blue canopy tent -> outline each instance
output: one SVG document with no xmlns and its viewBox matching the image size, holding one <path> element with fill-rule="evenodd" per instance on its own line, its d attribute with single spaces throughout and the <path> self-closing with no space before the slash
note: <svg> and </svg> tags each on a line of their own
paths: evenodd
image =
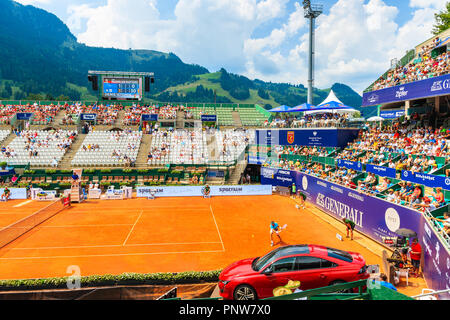
<svg viewBox="0 0 450 320">
<path fill-rule="evenodd" d="M 311 110 L 314 110 L 315 106 L 311 104 L 305 103 L 304 104 L 291 108 L 289 112 L 303 112 Z"/>
<path fill-rule="evenodd" d="M 283 106 L 280 106 L 276 108 L 269 110 L 267 111 L 274 113 L 285 113 L 292 112 L 290 107 L 285 105 L 281 105 Z"/>
</svg>

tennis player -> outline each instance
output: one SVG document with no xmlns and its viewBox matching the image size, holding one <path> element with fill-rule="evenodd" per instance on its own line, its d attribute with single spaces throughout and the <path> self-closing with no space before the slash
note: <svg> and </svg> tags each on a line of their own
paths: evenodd
<svg viewBox="0 0 450 320">
<path fill-rule="evenodd" d="M 306 208 L 305 205 L 305 201 L 307 197 L 303 192 L 299 191 L 298 194 L 299 192 L 300 207 L 304 209 Z"/>
<path fill-rule="evenodd" d="M 351 240 L 353 240 L 353 231 L 355 228 L 356 224 L 352 220 L 345 218 L 342 219 L 347 228 L 347 236 L 345 237 L 349 238 L 349 231 L 351 234 Z"/>
<path fill-rule="evenodd" d="M 273 240 L 273 236 L 271 235 L 275 234 L 278 238 L 280 243 L 282 240 L 279 233 L 283 230 L 276 222 L 272 221 L 271 220 L 270 229 L 270 235 L 271 245 L 272 247 L 274 245 Z"/>
<path fill-rule="evenodd" d="M 3 194 L 1 195 L 1 199 L 7 201 L 10 199 L 10 191 L 8 187 L 5 187 Z"/>
</svg>

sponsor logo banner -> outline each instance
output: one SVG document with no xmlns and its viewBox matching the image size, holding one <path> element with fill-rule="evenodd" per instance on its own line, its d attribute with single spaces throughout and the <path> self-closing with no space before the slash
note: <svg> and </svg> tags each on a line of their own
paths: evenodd
<svg viewBox="0 0 450 320">
<path fill-rule="evenodd" d="M 289 176 L 296 185 L 303 187 L 303 193 L 307 196 L 307 200 L 331 215 L 339 219 L 346 218 L 353 220 L 357 229 L 384 245 L 384 239 L 398 236 L 394 233 L 400 228 L 406 228 L 416 231 L 424 258 L 424 266 L 423 271 L 430 287 L 436 290 L 450 289 L 450 255 L 438 238 L 435 232 L 422 214 L 416 211 L 378 198 L 365 195 L 351 189 L 299 172 L 291 171 Z M 287 187 L 292 184 L 277 178 L 286 176 L 286 169 L 281 175 L 278 169 L 271 168 L 274 173 L 272 178 L 267 175 L 261 175 L 261 183 L 276 186 Z M 443 297 L 450 300 L 450 295 L 446 293 Z M 305 176 L 308 183 L 303 183 Z"/>
<path fill-rule="evenodd" d="M 141 118 L 143 122 L 159 121 L 158 120 L 158 114 L 142 114 L 142 117 Z"/>
<path fill-rule="evenodd" d="M 282 129 L 278 130 L 256 130 L 255 144 L 260 145 L 293 145 L 291 144 L 306 146 L 331 147 L 343 147 L 349 142 L 353 141 L 358 135 L 359 131 L 358 129 L 347 129 L 343 130 L 339 129 L 322 129 L 318 130 L 308 129 L 301 129 L 293 130 Z"/>
<path fill-rule="evenodd" d="M 95 121 L 97 118 L 97 114 L 81 114 L 80 117 L 81 121 Z"/>
<path fill-rule="evenodd" d="M 385 177 L 396 178 L 396 170 L 393 168 L 386 167 L 367 164 L 365 169 L 366 171 L 367 172 L 374 173 L 381 176 Z"/>
<path fill-rule="evenodd" d="M 202 197 L 204 194 L 204 186 L 189 186 L 169 187 L 165 187 L 137 187 L 137 197 L 147 197 L 154 193 L 156 197 Z M 272 187 L 269 185 L 239 185 L 235 186 L 210 186 L 210 196 L 224 196 L 267 195 L 272 195 Z"/>
<path fill-rule="evenodd" d="M 410 171 L 403 170 L 401 174 L 401 179 L 407 181 L 424 185 L 431 188 L 435 188 L 440 187 L 446 190 L 450 190 L 450 177 L 439 176 L 422 173 L 414 173 Z"/>
<path fill-rule="evenodd" d="M 400 117 L 406 114 L 404 110 L 401 111 L 382 111 L 380 112 L 380 116 L 385 119 L 395 119 Z"/>
<path fill-rule="evenodd" d="M 356 162 L 347 160 L 343 160 L 339 159 L 336 164 L 340 167 L 344 167 L 358 171 L 362 171 L 363 169 L 362 163 L 360 162 Z"/>
<path fill-rule="evenodd" d="M 215 115 L 202 115 L 201 117 L 201 121 L 204 122 L 216 122 L 217 120 L 217 116 Z"/>
<path fill-rule="evenodd" d="M 17 120 L 23 120 L 27 121 L 30 120 L 33 115 L 33 113 L 17 113 L 16 116 L 17 116 Z"/>
<path fill-rule="evenodd" d="M 415 99 L 424 98 L 433 96 L 450 94 L 450 74 L 414 82 L 399 86 L 387 88 L 371 92 L 365 93 L 363 96 L 363 101 L 362 106 L 370 106 Z"/>
</svg>

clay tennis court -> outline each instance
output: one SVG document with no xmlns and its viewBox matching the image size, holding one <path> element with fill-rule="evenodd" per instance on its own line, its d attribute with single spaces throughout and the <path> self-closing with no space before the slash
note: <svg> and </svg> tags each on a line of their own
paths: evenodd
<svg viewBox="0 0 450 320">
<path fill-rule="evenodd" d="M 0 250 L 0 279 L 44 278 L 70 275 L 66 271 L 69 266 L 78 265 L 82 275 L 120 274 L 126 272 L 137 272 L 141 273 L 164 272 L 200 271 L 220 269 L 239 259 L 262 255 L 270 251 L 269 224 L 272 219 L 288 226 L 282 233 L 283 244 L 315 243 L 362 253 L 368 264 L 380 264 L 380 258 L 354 241 L 340 241 L 336 239 L 336 229 L 307 210 L 298 210 L 291 199 L 278 196 L 245 196 L 241 197 L 185 198 L 159 198 L 155 200 L 139 199 L 116 201 L 89 201 L 64 210 Z M 20 218 L 48 204 L 41 202 L 29 202 L 20 207 L 13 207 L 21 202 L 1 203 L 2 226 L 8 225 L 12 217 Z"/>
</svg>

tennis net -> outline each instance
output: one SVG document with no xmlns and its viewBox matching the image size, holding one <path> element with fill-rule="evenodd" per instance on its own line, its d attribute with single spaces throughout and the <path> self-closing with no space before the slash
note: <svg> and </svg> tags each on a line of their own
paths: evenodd
<svg viewBox="0 0 450 320">
<path fill-rule="evenodd" d="M 34 213 L 24 218 L 5 227 L 0 230 L 0 248 L 2 248 L 37 226 L 57 214 L 70 205 L 70 197 L 65 197 L 54 202 Z"/>
</svg>

